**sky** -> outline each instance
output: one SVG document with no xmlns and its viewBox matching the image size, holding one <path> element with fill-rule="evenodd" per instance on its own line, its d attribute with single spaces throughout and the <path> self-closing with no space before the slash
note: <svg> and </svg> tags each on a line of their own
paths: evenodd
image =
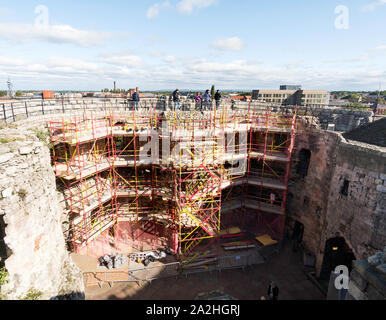
<svg viewBox="0 0 386 320">
<path fill-rule="evenodd" d="M 386 0 L 164 0 L 84 0 L 80 1 L 66 0 L 22 0 L 6 1 L 0 0 L 0 90 L 6 90 L 9 76 L 16 90 L 38 89 L 67 90 L 99 90 L 112 87 L 115 79 L 118 88 L 133 88 L 138 86 L 142 91 L 181 89 L 204 90 L 215 84 L 216 88 L 224 90 L 278 89 L 281 84 L 300 84 L 306 89 L 349 90 L 377 90 L 386 86 Z"/>
</svg>

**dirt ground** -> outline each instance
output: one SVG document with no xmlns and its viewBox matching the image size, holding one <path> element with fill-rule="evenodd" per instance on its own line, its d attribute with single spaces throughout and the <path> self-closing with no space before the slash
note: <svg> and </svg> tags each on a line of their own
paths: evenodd
<svg viewBox="0 0 386 320">
<path fill-rule="evenodd" d="M 217 290 L 221 291 L 225 294 L 240 300 L 260 300 L 261 296 L 266 296 L 269 283 L 273 280 L 279 285 L 279 300 L 324 300 L 325 296 L 320 291 L 307 277 L 305 271 L 309 270 L 303 266 L 300 253 L 293 253 L 290 246 L 286 245 L 281 251 L 269 257 L 267 263 L 256 265 L 243 271 L 238 269 L 219 272 L 194 274 L 177 278 L 160 279 L 144 285 L 140 286 L 135 283 L 123 284 L 118 284 L 112 287 L 106 285 L 101 288 L 96 286 L 86 288 L 86 300 L 192 300 L 200 293 Z"/>
</svg>

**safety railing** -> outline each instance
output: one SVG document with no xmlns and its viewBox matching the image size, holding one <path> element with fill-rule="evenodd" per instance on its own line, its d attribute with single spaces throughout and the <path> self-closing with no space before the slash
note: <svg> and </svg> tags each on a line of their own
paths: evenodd
<svg viewBox="0 0 386 320">
<path fill-rule="evenodd" d="M 118 270 L 101 270 L 89 271 L 83 272 L 84 281 L 86 286 L 100 285 L 104 283 L 110 283 L 135 282 L 152 281 L 158 279 L 172 277 L 177 277 L 179 274 L 180 262 L 172 262 L 174 263 L 160 264 L 162 265 L 143 267 L 134 269 Z"/>
<path fill-rule="evenodd" d="M 188 268 L 181 268 L 181 262 L 175 262 L 151 266 L 132 269 L 112 270 L 101 270 L 87 271 L 83 272 L 85 286 L 92 286 L 105 284 L 126 283 L 134 282 L 138 283 L 145 282 L 150 282 L 158 279 L 174 277 L 202 272 L 213 271 L 219 271 L 233 269 L 244 269 L 253 265 L 265 263 L 266 259 L 260 254 L 258 250 L 250 250 L 249 252 L 232 254 L 217 257 L 210 265 L 203 265 L 198 267 Z"/>
</svg>

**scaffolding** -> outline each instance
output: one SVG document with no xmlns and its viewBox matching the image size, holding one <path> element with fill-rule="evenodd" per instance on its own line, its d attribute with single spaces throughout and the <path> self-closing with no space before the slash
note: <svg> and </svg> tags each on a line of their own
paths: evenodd
<svg viewBox="0 0 386 320">
<path fill-rule="evenodd" d="M 229 106 L 223 105 L 221 109 L 204 112 L 169 111 L 161 112 L 152 107 L 148 111 L 113 112 L 110 108 L 101 113 L 90 113 L 83 116 L 48 122 L 52 147 L 52 160 L 58 182 L 65 196 L 66 210 L 70 217 L 70 227 L 66 234 L 75 252 L 101 256 L 113 248 L 123 252 L 152 249 L 162 246 L 169 246 L 180 261 L 187 263 L 203 258 L 209 259 L 220 254 L 221 239 L 231 239 L 244 231 L 255 235 L 268 234 L 275 239 L 280 239 L 283 235 L 291 158 L 295 137 L 296 108 L 289 114 L 274 112 L 268 107 L 264 110 L 249 108 L 243 111 L 231 111 Z M 239 232 L 231 232 L 236 228 Z"/>
</svg>

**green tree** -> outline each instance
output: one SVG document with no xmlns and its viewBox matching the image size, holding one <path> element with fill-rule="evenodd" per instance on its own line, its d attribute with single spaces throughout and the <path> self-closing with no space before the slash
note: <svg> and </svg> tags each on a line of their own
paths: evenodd
<svg viewBox="0 0 386 320">
<path fill-rule="evenodd" d="M 211 90 L 211 96 L 213 97 L 215 94 L 215 85 L 212 85 Z"/>
<path fill-rule="evenodd" d="M 5 96 L 7 95 L 7 91 L 0 91 L 0 97 Z"/>
<path fill-rule="evenodd" d="M 15 93 L 16 97 L 20 97 L 24 94 L 20 91 L 18 91 Z"/>
</svg>

